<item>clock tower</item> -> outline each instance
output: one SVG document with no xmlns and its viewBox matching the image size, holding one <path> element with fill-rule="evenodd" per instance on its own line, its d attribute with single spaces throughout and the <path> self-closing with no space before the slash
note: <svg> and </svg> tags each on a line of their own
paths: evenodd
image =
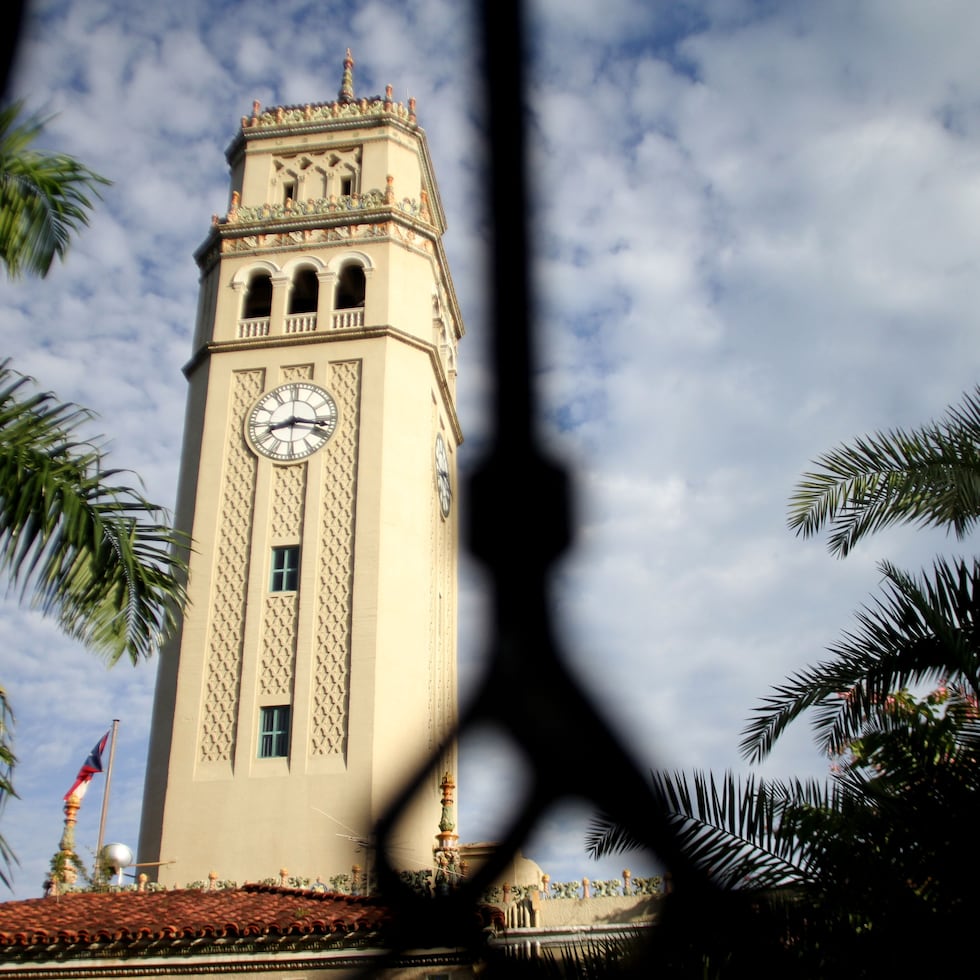
<svg viewBox="0 0 980 980">
<path fill-rule="evenodd" d="M 417 124 L 414 100 L 396 103 L 391 95 L 356 98 L 349 50 L 339 95 L 333 102 L 262 109 L 256 102 L 228 149 L 232 202 L 199 249 L 200 297 L 192 356 L 185 369 L 189 384 L 177 512 L 178 525 L 190 535 L 187 605 L 178 638 L 161 654 L 153 715 L 138 861 L 162 863 L 157 878 L 168 885 L 206 878 L 210 872 L 243 883 L 288 873 L 326 880 L 370 859 L 362 849 L 391 795 L 452 730 L 456 718 L 457 516 L 454 497 L 460 429 L 455 408 L 456 354 L 463 328 L 441 238 L 446 226 L 424 132 Z M 440 778 L 457 767 L 450 749 L 399 828 L 392 859 L 407 870 L 430 868 L 441 807 Z"/>
</svg>

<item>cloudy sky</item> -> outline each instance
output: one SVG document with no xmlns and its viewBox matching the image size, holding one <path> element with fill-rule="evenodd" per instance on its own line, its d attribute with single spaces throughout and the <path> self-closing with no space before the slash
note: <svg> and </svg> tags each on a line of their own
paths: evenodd
<svg viewBox="0 0 980 980">
<path fill-rule="evenodd" d="M 919 568 L 937 551 L 963 547 L 941 535 L 899 530 L 874 538 L 842 563 L 785 528 L 794 481 L 818 453 L 866 431 L 928 421 L 978 382 L 980 295 L 980 7 L 969 0 L 690 1 L 686 2 L 539 0 L 530 6 L 533 275 L 539 301 L 538 376 L 544 437 L 575 472 L 577 544 L 553 583 L 561 642 L 579 676 L 644 767 L 739 769 L 738 735 L 754 704 L 789 672 L 820 657 L 877 588 L 879 558 Z M 460 349 L 461 464 L 471 468 L 488 437 L 483 268 L 485 159 L 472 24 L 458 0 L 127 4 L 126 0 L 41 0 L 32 4 L 11 93 L 53 118 L 46 146 L 73 154 L 115 181 L 66 261 L 43 282 L 0 282 L 2 351 L 43 386 L 98 412 L 116 464 L 139 472 L 152 499 L 173 503 L 197 283 L 192 253 L 229 201 L 224 149 L 255 98 L 267 106 L 334 99 L 345 47 L 354 49 L 356 92 L 372 95 L 391 82 L 397 99 L 417 98 L 451 228 L 445 241 L 468 330 Z M 0 675 L 17 713 L 18 791 L 0 826 L 21 859 L 13 895 L 36 897 L 61 831 L 61 801 L 86 753 L 115 717 L 121 721 L 107 837 L 136 845 L 155 664 L 105 670 L 52 627 L 10 602 L 0 616 Z M 493 839 L 498 802 L 519 794 L 522 766 L 508 746 L 465 746 L 460 775 L 460 831 L 465 841 Z M 590 864 L 583 853 L 581 806 L 552 813 L 524 850 L 557 880 L 614 876 L 625 863 L 641 874 L 655 865 L 643 856 Z M 466 563 L 460 620 L 461 686 L 472 688 L 483 647 L 481 575 Z M 802 724 L 777 748 L 766 772 L 807 775 L 826 771 Z M 83 808 L 77 836 L 83 858 L 95 846 L 101 786 L 97 781 Z"/>
</svg>

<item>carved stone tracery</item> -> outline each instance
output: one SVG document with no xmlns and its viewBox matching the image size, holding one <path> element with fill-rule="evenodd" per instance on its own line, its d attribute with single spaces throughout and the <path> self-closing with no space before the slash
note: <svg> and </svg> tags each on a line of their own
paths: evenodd
<svg viewBox="0 0 980 980">
<path fill-rule="evenodd" d="M 223 470 L 215 554 L 212 573 L 214 582 L 212 612 L 206 644 L 205 682 L 200 739 L 200 761 L 205 763 L 232 762 L 239 700 L 251 534 L 253 522 L 253 503 L 257 461 L 246 445 L 243 430 L 246 413 L 262 391 L 265 375 L 263 370 L 236 372 L 232 384 L 229 434 Z"/>
<path fill-rule="evenodd" d="M 319 537 L 319 565 L 317 571 L 317 606 L 315 612 L 315 642 L 313 663 L 310 756 L 345 755 L 349 723 L 351 619 L 353 588 L 354 511 L 356 489 L 359 419 L 360 361 L 333 365 L 329 381 L 342 421 L 331 440 L 320 454 L 324 480 L 324 498 Z"/>
</svg>

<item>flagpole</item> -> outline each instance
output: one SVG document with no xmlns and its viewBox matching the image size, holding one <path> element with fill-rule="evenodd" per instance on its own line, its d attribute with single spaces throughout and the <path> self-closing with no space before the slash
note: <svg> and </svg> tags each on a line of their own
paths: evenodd
<svg viewBox="0 0 980 980">
<path fill-rule="evenodd" d="M 102 879 L 102 859 L 101 854 L 103 846 L 113 764 L 116 747 L 116 741 L 119 723 L 119 719 L 114 719 L 112 726 L 112 735 L 109 758 L 107 766 L 96 854 L 95 880 L 100 883 Z"/>
</svg>

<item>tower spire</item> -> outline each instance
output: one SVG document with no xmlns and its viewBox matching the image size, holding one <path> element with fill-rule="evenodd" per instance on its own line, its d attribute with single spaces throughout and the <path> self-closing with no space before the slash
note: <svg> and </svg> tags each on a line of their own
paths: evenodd
<svg viewBox="0 0 980 980">
<path fill-rule="evenodd" d="M 338 94 L 338 101 L 342 103 L 350 103 L 355 102 L 353 82 L 353 73 L 354 59 L 353 59 L 351 50 L 348 46 L 346 53 L 341 87 Z"/>
</svg>

